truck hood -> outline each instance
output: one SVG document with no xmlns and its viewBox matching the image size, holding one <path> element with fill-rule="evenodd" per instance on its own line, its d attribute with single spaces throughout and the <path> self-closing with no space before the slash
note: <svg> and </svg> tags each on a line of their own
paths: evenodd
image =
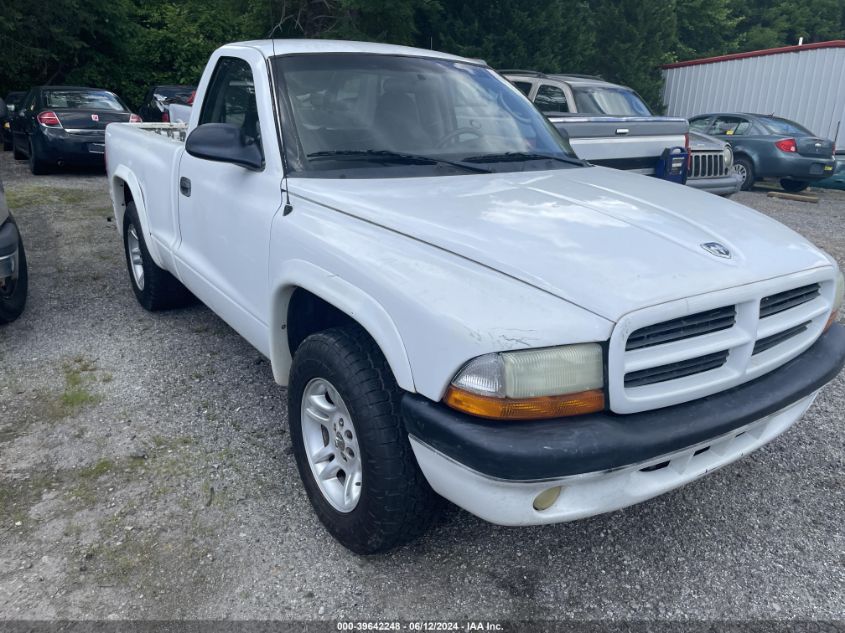
<svg viewBox="0 0 845 633">
<path fill-rule="evenodd" d="M 672 300 L 754 282 L 812 268 L 831 265 L 831 260 L 821 251 L 789 228 L 747 207 L 707 193 L 657 179 L 599 167 L 587 167 L 553 171 L 395 179 L 291 179 L 291 193 L 446 250 L 552 294 L 615 322 L 630 311 Z M 701 246 L 716 241 L 730 250 L 731 258 L 716 257 Z"/>
</svg>

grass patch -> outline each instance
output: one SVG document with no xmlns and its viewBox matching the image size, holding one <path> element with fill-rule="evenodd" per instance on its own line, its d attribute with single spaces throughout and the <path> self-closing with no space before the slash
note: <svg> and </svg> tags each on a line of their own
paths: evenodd
<svg viewBox="0 0 845 633">
<path fill-rule="evenodd" d="M 11 187 L 6 190 L 7 203 L 11 209 L 57 204 L 72 205 L 77 205 L 87 201 L 92 196 L 89 192 L 72 188 L 58 188 L 53 185 L 49 186 L 37 185 L 31 185 L 20 187 Z"/>
<path fill-rule="evenodd" d="M 59 399 L 57 413 L 59 417 L 66 417 L 75 413 L 86 406 L 99 403 L 103 398 L 98 394 L 94 393 L 90 390 L 90 385 L 96 381 L 96 366 L 93 361 L 83 356 L 78 356 L 63 365 L 63 369 L 65 380 L 65 388 Z"/>
</svg>

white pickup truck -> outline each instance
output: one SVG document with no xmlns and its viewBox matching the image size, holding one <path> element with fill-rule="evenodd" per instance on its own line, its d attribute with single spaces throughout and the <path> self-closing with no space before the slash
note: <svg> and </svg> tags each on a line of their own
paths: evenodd
<svg viewBox="0 0 845 633">
<path fill-rule="evenodd" d="M 333 535 L 356 553 L 378 553 L 424 531 L 441 496 L 493 523 L 515 525 L 563 522 L 625 507 L 688 483 L 766 444 L 798 420 L 845 361 L 845 328 L 836 323 L 844 281 L 834 260 L 793 231 L 741 205 L 675 184 L 583 163 L 524 95 L 481 62 L 426 50 L 350 42 L 278 40 L 228 44 L 211 55 L 187 126 L 113 124 L 107 128 L 106 147 L 109 185 L 134 293 L 147 310 L 175 307 L 197 296 L 271 361 L 275 381 L 288 388 L 288 425 L 299 472 L 316 513 Z"/>
</svg>

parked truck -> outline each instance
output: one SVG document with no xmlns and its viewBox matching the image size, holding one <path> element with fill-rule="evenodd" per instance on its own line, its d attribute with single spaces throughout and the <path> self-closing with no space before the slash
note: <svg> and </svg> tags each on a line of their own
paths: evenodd
<svg viewBox="0 0 845 633">
<path fill-rule="evenodd" d="M 481 62 L 427 50 L 351 42 L 280 40 L 228 44 L 210 56 L 187 127 L 112 124 L 106 129 L 108 180 L 133 291 L 144 309 L 160 311 L 199 298 L 270 360 L 276 383 L 287 387 L 289 435 L 302 482 L 318 517 L 341 543 L 360 554 L 382 551 L 414 538 L 426 528 L 442 496 L 488 521 L 510 526 L 562 522 L 623 508 L 695 480 L 767 444 L 797 421 L 845 362 L 845 328 L 836 323 L 844 282 L 835 260 L 790 229 L 742 206 L 695 190 L 582 162 L 523 94 Z"/>
</svg>

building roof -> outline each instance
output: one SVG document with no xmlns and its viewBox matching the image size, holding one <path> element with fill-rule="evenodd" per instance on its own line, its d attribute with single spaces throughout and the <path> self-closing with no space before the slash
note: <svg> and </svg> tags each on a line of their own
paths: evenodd
<svg viewBox="0 0 845 633">
<path fill-rule="evenodd" d="M 685 61 L 663 65 L 662 69 L 668 69 L 707 64 L 756 57 L 758 57 L 826 48 L 845 48 L 845 40 L 833 40 L 830 41 L 766 49 L 698 59 Z"/>
</svg>

